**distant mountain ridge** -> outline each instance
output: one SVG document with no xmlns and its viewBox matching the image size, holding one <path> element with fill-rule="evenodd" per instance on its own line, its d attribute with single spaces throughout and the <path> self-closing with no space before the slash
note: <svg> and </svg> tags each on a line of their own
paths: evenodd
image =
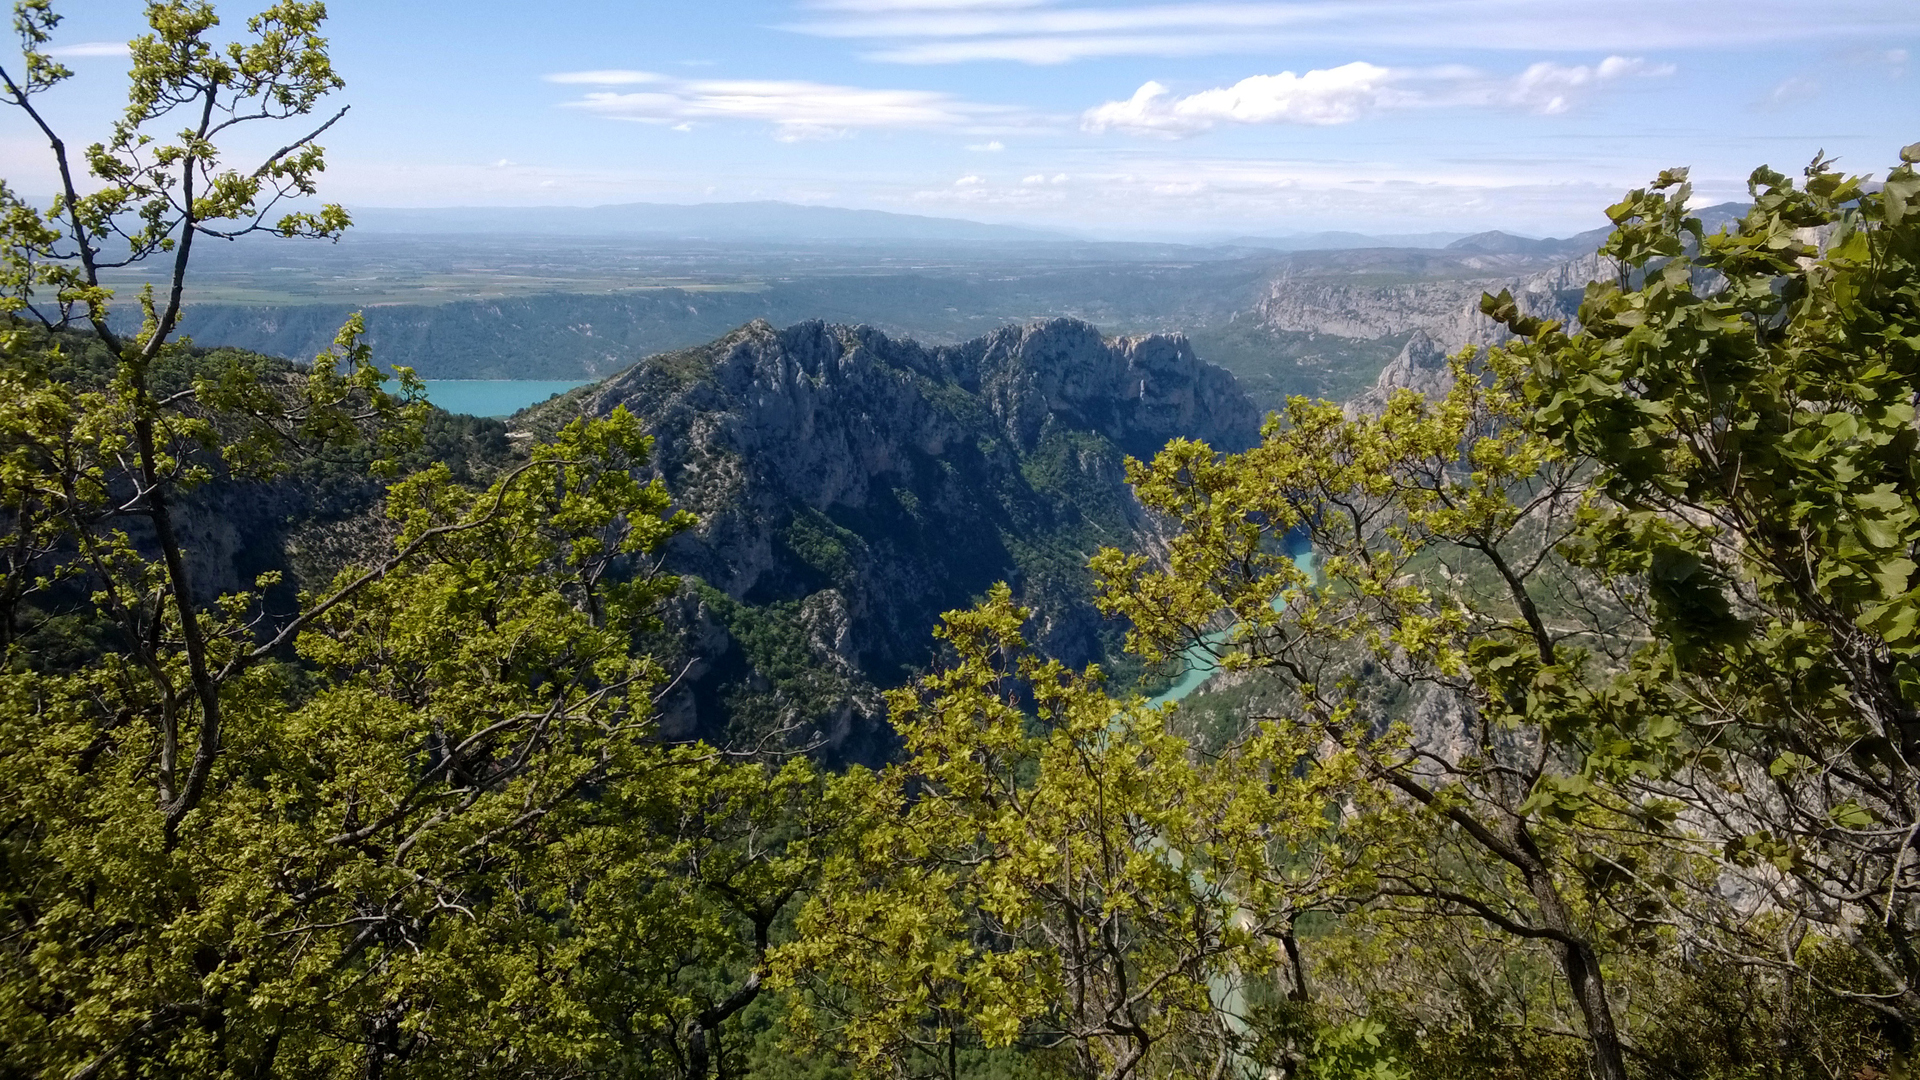
<svg viewBox="0 0 1920 1080">
<path fill-rule="evenodd" d="M 1254 248 L 1281 251 L 1309 251 L 1363 248 L 1443 248 L 1462 237 L 1459 232 L 1432 232 L 1413 234 L 1392 234 L 1374 235 L 1348 231 L 1322 231 L 1313 233 L 1272 236 L 1241 236 L 1222 241 L 1223 246 Z"/>
<path fill-rule="evenodd" d="M 386 233 L 465 234 L 634 235 L 705 240 L 892 242 L 1054 242 L 1078 240 L 1066 233 L 1019 226 L 989 224 L 971 220 L 770 201 L 680 204 L 639 202 L 588 207 L 501 207 L 407 208 L 359 207 L 351 210 L 357 230 Z"/>
</svg>

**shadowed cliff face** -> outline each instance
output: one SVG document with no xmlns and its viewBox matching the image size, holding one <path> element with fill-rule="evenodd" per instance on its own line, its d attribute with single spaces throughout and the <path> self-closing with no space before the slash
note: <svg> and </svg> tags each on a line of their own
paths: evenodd
<svg viewBox="0 0 1920 1080">
<path fill-rule="evenodd" d="M 806 322 L 781 330 L 757 321 L 703 347 L 652 357 L 615 378 L 534 409 L 519 422 L 534 431 L 549 430 L 575 414 L 604 415 L 621 405 L 643 418 L 656 440 L 656 468 L 700 525 L 675 543 L 669 565 L 711 587 L 688 589 L 678 619 L 702 643 L 687 688 L 668 708 L 670 731 L 711 734 L 744 712 L 813 725 L 851 756 L 866 757 L 884 731 L 874 686 L 894 685 L 934 657 L 933 629 L 941 612 L 968 605 L 995 581 L 1008 580 L 1036 613 L 1032 631 L 1040 647 L 1074 665 L 1114 654 L 1120 630 L 1093 610 L 1084 560 L 1101 543 L 1137 547 L 1151 543 L 1153 528 L 1124 483 L 1124 455 L 1148 456 L 1179 435 L 1238 451 L 1254 443 L 1261 417 L 1228 372 L 1199 361 L 1181 336 L 1105 338 L 1090 324 L 1063 319 L 1005 328 L 959 345 L 930 347 L 865 328 Z M 806 645 L 808 690 L 782 685 L 772 655 L 747 656 L 776 638 Z"/>
</svg>

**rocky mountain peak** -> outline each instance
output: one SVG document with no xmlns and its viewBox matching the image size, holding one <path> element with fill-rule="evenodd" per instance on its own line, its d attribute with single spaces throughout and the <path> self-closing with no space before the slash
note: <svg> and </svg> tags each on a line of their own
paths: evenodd
<svg viewBox="0 0 1920 1080">
<path fill-rule="evenodd" d="M 1260 415 L 1229 372 L 1199 360 L 1184 335 L 1157 334 L 1104 338 L 1096 328 L 1080 320 L 1059 318 L 1005 328 L 956 348 L 958 367 L 971 367 L 977 388 L 1021 450 L 1032 450 L 1048 422 L 1098 432 L 1136 456 L 1149 456 L 1175 436 L 1203 437 L 1222 449 L 1242 450 L 1257 437 Z"/>
<path fill-rule="evenodd" d="M 1376 413 L 1382 410 L 1395 392 L 1402 389 L 1411 389 L 1432 400 L 1444 396 L 1452 386 L 1453 378 L 1448 365 L 1449 352 L 1423 330 L 1415 330 L 1399 353 L 1383 368 L 1374 385 L 1347 405 L 1348 415 Z"/>
<path fill-rule="evenodd" d="M 1261 413 L 1229 372 L 1201 361 L 1182 335 L 1107 337 L 1085 321 L 1054 319 L 1003 328 L 956 345 L 930 346 L 865 327 L 809 321 L 782 328 L 757 320 L 700 347 L 652 356 L 612 379 L 536 408 L 520 421 L 534 431 L 626 406 L 656 439 L 653 466 L 700 523 L 672 543 L 668 565 L 712 590 L 688 594 L 680 618 L 704 644 L 668 715 L 674 733 L 707 732 L 745 716 L 830 715 L 822 736 L 851 754 L 884 729 L 872 685 L 890 685 L 929 662 L 933 629 L 941 612 L 968 605 L 996 581 L 1007 580 L 1034 613 L 1036 643 L 1074 665 L 1103 658 L 1119 629 L 1094 609 L 1084 560 L 1100 544 L 1149 547 L 1157 529 L 1125 485 L 1123 455 L 1149 456 L 1175 436 L 1203 439 L 1222 449 L 1241 450 L 1257 440 Z M 786 638 L 812 658 L 800 665 L 757 653 Z"/>
</svg>

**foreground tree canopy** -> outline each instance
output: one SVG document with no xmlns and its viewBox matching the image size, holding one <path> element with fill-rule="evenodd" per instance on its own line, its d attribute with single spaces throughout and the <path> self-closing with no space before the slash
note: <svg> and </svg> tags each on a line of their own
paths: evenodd
<svg viewBox="0 0 1920 1080">
<path fill-rule="evenodd" d="M 1171 524 L 1163 553 L 1100 552 L 1101 601 L 1150 663 L 1204 651 L 1231 673 L 1187 705 L 1158 709 L 1035 653 L 1007 588 L 946 619 L 943 664 L 890 698 L 903 749 L 889 767 L 824 776 L 793 749 L 670 744 L 652 724 L 658 605 L 682 588 L 660 562 L 668 538 L 691 523 L 651 474 L 642 421 L 621 411 L 492 460 L 458 460 L 410 372 L 381 372 L 350 321 L 334 348 L 306 365 L 196 348 L 177 334 L 194 242 L 256 232 L 324 240 L 349 225 L 339 207 L 313 207 L 333 75 L 318 4 L 280 2 L 228 41 L 207 4 L 152 3 L 122 121 L 80 154 L 43 125 L 63 188 L 45 208 L 0 191 L 0 1076 L 395 1076 L 1750 1077 L 1907 1077 L 1920 1024 L 1920 497 L 1914 408 L 1920 389 L 1920 146 L 1877 183 L 1814 164 L 1798 179 L 1756 171 L 1751 213 L 1715 235 L 1687 215 L 1685 174 L 1670 173 L 1611 208 L 1610 280 L 1588 287 L 1576 328 L 1536 320 L 1503 295 L 1484 304 L 1512 339 L 1454 359 L 1452 390 L 1433 401 L 1405 391 L 1374 415 L 1296 399 L 1243 455 L 1180 441 L 1130 472 L 1141 500 Z M 224 506 L 373 475 L 380 507 L 323 576 L 292 589 L 283 566 L 224 590 L 194 546 Z M 24 66 L 0 65 L 7 103 L 28 115 L 70 75 L 46 51 L 59 19 L 46 0 L 14 5 Z M 163 259 L 167 287 L 140 295 L 141 328 L 122 333 L 102 270 Z M 228 165 L 220 142 L 235 125 L 290 125 L 267 160 Z"/>
</svg>

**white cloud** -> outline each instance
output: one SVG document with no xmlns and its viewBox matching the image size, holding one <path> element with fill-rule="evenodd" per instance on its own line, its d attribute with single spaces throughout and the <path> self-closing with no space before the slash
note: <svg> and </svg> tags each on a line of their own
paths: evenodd
<svg viewBox="0 0 1920 1080">
<path fill-rule="evenodd" d="M 1159 82 L 1148 81 L 1125 101 L 1109 101 L 1086 111 L 1081 118 L 1084 129 L 1173 138 L 1195 135 L 1223 123 L 1328 126 L 1350 123 L 1377 113 L 1398 109 L 1452 107 L 1520 107 L 1542 114 L 1567 112 L 1584 95 L 1627 78 L 1654 78 L 1673 74 L 1674 66 L 1613 55 L 1593 66 L 1538 62 L 1510 80 L 1499 80 L 1466 67 L 1389 68 L 1358 61 L 1334 68 L 1251 76 L 1230 86 L 1178 97 Z"/>
<path fill-rule="evenodd" d="M 1549 52 L 1743 48 L 1757 45 L 1868 37 L 1879 40 L 1920 32 L 1920 7 L 1883 0 L 1708 0 L 1558 0 L 1550 5 L 1531 0 L 1200 0 L 1127 5 L 1036 0 L 828 0 L 810 5 L 813 13 L 785 29 L 816 36 L 876 42 L 866 58 L 897 63 L 926 64 L 997 60 L 1049 65 L 1094 56 L 1255 53 L 1316 43 L 1362 47 L 1470 48 Z"/>
<path fill-rule="evenodd" d="M 1065 173 L 1056 174 L 1050 178 L 1044 174 L 1034 174 L 1023 177 L 1020 184 L 1031 187 L 1049 185 L 1057 186 L 1066 183 L 1069 178 Z"/>
<path fill-rule="evenodd" d="M 859 88 L 804 81 L 756 80 L 680 80 L 637 71 L 589 71 L 547 75 L 547 82 L 607 86 L 646 85 L 645 91 L 594 90 L 565 105 L 608 118 L 669 126 L 684 131 L 692 123 L 724 120 L 765 122 L 774 126 L 774 138 L 783 141 L 847 137 L 862 129 L 946 129 L 979 130 L 986 122 L 1010 120 L 1018 110 L 969 102 L 942 92 Z"/>
<path fill-rule="evenodd" d="M 125 58 L 130 56 L 128 44 L 124 42 L 100 41 L 52 47 L 44 50 L 47 55 L 57 59 L 106 57 Z"/>
<path fill-rule="evenodd" d="M 977 175 L 966 175 L 955 181 L 955 187 L 972 187 L 981 185 L 985 183 L 984 179 Z"/>
<path fill-rule="evenodd" d="M 1805 77 L 1796 76 L 1783 80 L 1772 89 L 1761 104 L 1762 108 L 1771 109 L 1783 108 L 1814 97 L 1818 95 L 1820 88 L 1818 81 Z"/>
<path fill-rule="evenodd" d="M 1571 108 L 1578 95 L 1590 89 L 1627 78 L 1656 78 L 1671 75 L 1677 69 L 1671 64 L 1655 64 L 1639 58 L 1610 56 L 1596 65 L 1565 65 L 1548 62 L 1534 63 L 1515 80 L 1508 96 L 1510 101 L 1538 113 L 1550 115 L 1564 113 Z"/>
<path fill-rule="evenodd" d="M 1212 89 L 1184 97 L 1172 97 L 1165 85 L 1148 81 L 1127 101 L 1110 101 L 1085 112 L 1082 125 L 1092 131 L 1120 130 L 1131 133 L 1178 137 L 1204 131 L 1221 122 L 1264 124 L 1289 123 L 1325 126 L 1350 122 L 1407 95 L 1390 87 L 1396 76 L 1391 70 L 1359 61 L 1334 68 L 1248 77 L 1229 87 Z"/>
<path fill-rule="evenodd" d="M 793 28 L 818 36 L 852 38 L 935 38 L 1107 33 L 1176 29 L 1274 28 L 1316 21 L 1325 4 L 1227 3 L 1190 3 L 1129 7 L 1032 8 L 1015 11 L 960 9 L 888 11 L 871 16 L 802 24 Z"/>
<path fill-rule="evenodd" d="M 981 152 L 1001 152 L 1005 150 L 1005 146 L 1000 140 L 991 140 L 985 143 L 970 144 L 965 147 L 968 151 Z"/>
<path fill-rule="evenodd" d="M 595 70 L 555 73 L 544 76 L 544 81 L 561 84 L 608 85 L 629 85 L 662 83 L 670 81 L 669 77 L 651 72 L 623 70 Z"/>
<path fill-rule="evenodd" d="M 932 42 L 891 47 L 862 54 L 865 58 L 882 62 L 915 65 L 943 64 L 985 60 L 1006 60 L 1036 65 L 1056 65 L 1087 58 L 1143 55 L 1176 57 L 1259 50 L 1250 46 L 1278 49 L 1290 44 L 1285 38 L 1273 35 L 1137 34 L 1133 35 L 1044 36 Z"/>
</svg>

